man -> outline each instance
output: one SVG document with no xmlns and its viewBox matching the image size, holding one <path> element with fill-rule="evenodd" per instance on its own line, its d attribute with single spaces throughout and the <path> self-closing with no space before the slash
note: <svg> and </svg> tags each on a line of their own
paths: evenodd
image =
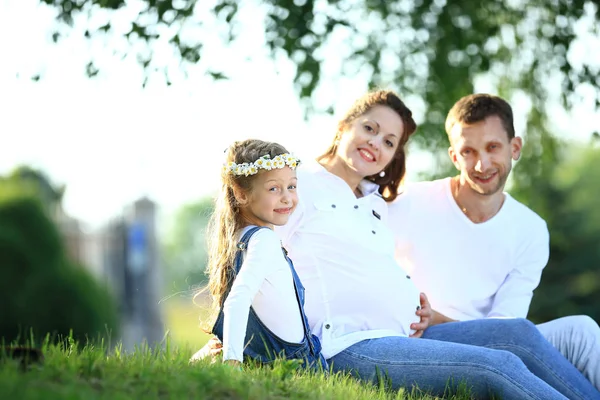
<svg viewBox="0 0 600 400">
<path fill-rule="evenodd" d="M 521 138 L 515 136 L 512 110 L 509 104 L 499 97 L 483 94 L 476 94 L 461 98 L 449 112 L 446 122 L 446 131 L 450 140 L 449 155 L 460 174 L 456 177 L 407 185 L 404 191 L 389 208 L 388 220 L 396 236 L 396 251 L 398 262 L 405 268 L 420 290 L 427 294 L 435 313 L 435 323 L 497 317 L 526 317 L 534 290 L 539 284 L 542 271 L 549 259 L 549 236 L 546 224 L 538 215 L 503 191 L 511 168 L 512 160 L 519 160 L 522 144 Z M 537 325 L 543 335 L 600 390 L 600 327 L 588 316 L 572 316 Z"/>
</svg>

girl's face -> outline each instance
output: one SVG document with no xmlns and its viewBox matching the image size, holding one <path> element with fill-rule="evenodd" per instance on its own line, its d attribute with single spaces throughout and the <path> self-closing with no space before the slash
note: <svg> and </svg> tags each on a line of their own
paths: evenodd
<svg viewBox="0 0 600 400">
<path fill-rule="evenodd" d="M 390 162 L 395 154 L 404 132 L 404 125 L 400 116 L 392 108 L 382 105 L 377 105 L 354 120 L 341 135 L 337 149 L 336 156 L 343 160 L 348 167 L 358 173 L 362 178 L 380 173 Z"/>
<path fill-rule="evenodd" d="M 298 198 L 296 190 L 297 181 L 296 172 L 287 166 L 282 168 L 259 172 L 253 180 L 251 192 L 245 196 L 245 204 L 242 208 L 242 212 L 245 219 L 253 225 L 273 227 L 286 224 L 291 214 L 295 209 L 298 202 Z"/>
</svg>

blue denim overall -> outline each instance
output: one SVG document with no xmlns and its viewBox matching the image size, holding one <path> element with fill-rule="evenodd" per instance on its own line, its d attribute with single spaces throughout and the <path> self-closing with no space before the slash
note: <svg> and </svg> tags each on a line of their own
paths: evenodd
<svg viewBox="0 0 600 400">
<path fill-rule="evenodd" d="M 272 363 L 276 358 L 297 359 L 303 360 L 303 367 L 318 369 L 322 366 L 324 371 L 328 370 L 327 362 L 321 354 L 321 345 L 319 339 L 311 334 L 304 310 L 304 294 L 305 290 L 293 266 L 292 262 L 287 256 L 287 252 L 282 248 L 283 253 L 292 273 L 294 285 L 304 329 L 304 337 L 301 343 L 291 343 L 283 340 L 276 335 L 263 324 L 251 306 L 250 308 L 245 340 L 244 356 L 265 363 Z M 262 228 L 269 228 L 256 226 L 249 229 L 242 237 L 237 246 L 238 250 L 234 262 L 234 267 L 229 281 L 231 285 L 242 265 L 243 260 L 242 256 L 253 234 Z M 223 342 L 223 303 L 221 305 L 217 319 L 212 329 L 213 333 Z M 223 299 L 226 299 L 232 286 L 229 286 Z"/>
</svg>

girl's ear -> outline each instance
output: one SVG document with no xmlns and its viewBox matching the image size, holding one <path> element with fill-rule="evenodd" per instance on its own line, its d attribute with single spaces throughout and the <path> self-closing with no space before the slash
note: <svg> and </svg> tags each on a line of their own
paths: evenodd
<svg viewBox="0 0 600 400">
<path fill-rule="evenodd" d="M 244 206 L 248 203 L 249 198 L 248 193 L 244 190 L 234 185 L 233 190 L 234 196 L 236 200 L 239 205 Z"/>
</svg>

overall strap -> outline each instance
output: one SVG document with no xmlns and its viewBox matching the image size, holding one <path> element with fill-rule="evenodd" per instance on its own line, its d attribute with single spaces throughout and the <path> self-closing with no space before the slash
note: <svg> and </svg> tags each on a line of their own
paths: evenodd
<svg viewBox="0 0 600 400">
<path fill-rule="evenodd" d="M 303 300 L 300 296 L 300 289 L 298 286 L 300 283 L 300 279 L 295 270 L 293 263 L 289 257 L 286 249 L 282 245 L 283 254 L 290 268 L 293 277 L 293 281 L 297 300 L 299 308 L 304 329 L 304 335 L 311 350 L 313 356 L 317 357 L 317 352 L 314 346 L 312 335 L 308 323 L 304 309 L 304 304 Z"/>
<path fill-rule="evenodd" d="M 253 235 L 261 229 L 269 229 L 266 227 L 258 226 L 254 226 L 243 234 L 236 246 L 237 248 L 236 254 L 233 263 L 233 268 L 228 270 L 229 280 L 228 278 L 229 284 L 222 298 L 220 306 L 222 310 L 224 302 L 228 295 L 234 280 L 241 268 L 243 261 L 243 252 L 247 249 L 249 241 Z"/>
<path fill-rule="evenodd" d="M 234 262 L 234 266 L 235 274 L 238 274 L 242 264 L 242 258 L 243 252 L 247 249 L 249 241 L 253 235 L 261 229 L 268 229 L 267 227 L 259 226 L 254 226 L 244 233 L 239 241 L 236 246 L 238 250 L 235 257 Z"/>
</svg>

